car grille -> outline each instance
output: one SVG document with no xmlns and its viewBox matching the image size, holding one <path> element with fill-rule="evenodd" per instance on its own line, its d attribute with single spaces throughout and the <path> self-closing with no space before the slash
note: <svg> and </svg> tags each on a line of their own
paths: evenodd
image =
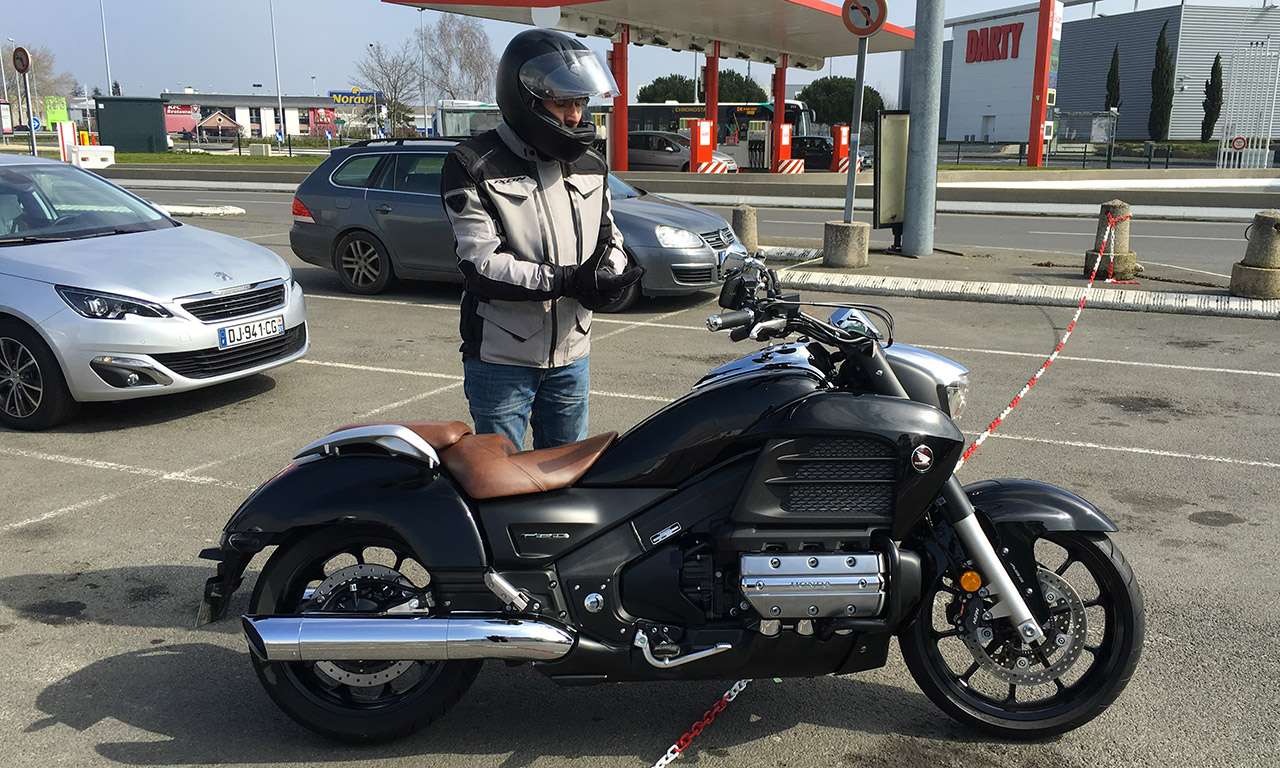
<svg viewBox="0 0 1280 768">
<path fill-rule="evenodd" d="M 199 379 L 210 378 L 246 370 L 285 357 L 302 349 L 306 340 L 306 327 L 305 322 L 287 331 L 284 335 L 227 349 L 212 348 L 190 352 L 159 354 L 153 355 L 154 359 L 173 372 L 188 378 Z"/>
<path fill-rule="evenodd" d="M 726 248 L 730 245 L 735 242 L 736 238 L 731 228 L 724 228 L 707 233 L 703 233 L 700 235 L 709 246 L 714 250 L 720 250 Z"/>
<path fill-rule="evenodd" d="M 205 322 L 217 321 L 254 314 L 285 305 L 286 285 L 282 282 L 265 287 L 231 295 L 218 296 L 182 303 L 181 306 L 192 315 Z"/>
<path fill-rule="evenodd" d="M 672 266 L 673 279 L 678 283 L 697 284 L 704 284 L 712 282 L 716 279 L 715 275 L 716 269 L 713 265 L 698 265 L 694 266 Z"/>
</svg>

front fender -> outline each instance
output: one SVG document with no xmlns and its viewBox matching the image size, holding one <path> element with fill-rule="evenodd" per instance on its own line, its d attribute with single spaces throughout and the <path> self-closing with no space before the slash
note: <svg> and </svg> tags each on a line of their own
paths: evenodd
<svg viewBox="0 0 1280 768">
<path fill-rule="evenodd" d="M 430 570 L 476 569 L 488 566 L 485 547 L 473 515 L 450 478 L 417 461 L 401 457 L 372 454 L 347 454 L 335 457 L 310 456 L 297 461 L 259 487 L 239 507 L 224 528 L 220 547 L 201 552 L 203 558 L 219 561 L 218 575 L 209 580 L 197 625 L 222 618 L 231 596 L 241 583 L 243 571 L 254 555 L 266 547 L 284 542 L 297 530 L 334 525 L 359 524 L 384 526 L 399 536 Z"/>
<path fill-rule="evenodd" d="M 1118 527 L 1093 505 L 1076 495 L 1052 485 L 1026 479 L 997 479 L 977 482 L 963 487 L 972 505 L 998 527 L 1014 523 L 1035 524 L 1045 531 L 1075 531 L 1116 532 Z"/>
</svg>

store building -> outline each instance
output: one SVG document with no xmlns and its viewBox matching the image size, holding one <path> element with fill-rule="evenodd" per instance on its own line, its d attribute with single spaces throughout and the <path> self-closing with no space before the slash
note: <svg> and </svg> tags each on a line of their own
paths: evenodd
<svg viewBox="0 0 1280 768">
<path fill-rule="evenodd" d="M 1221 54 L 1225 79 L 1231 79 L 1233 57 L 1251 46 L 1268 46 L 1280 58 L 1280 6 L 1246 7 L 1175 5 L 1067 21 L 1062 26 L 1054 108 L 1063 139 L 1082 138 L 1074 134 L 1083 130 L 1087 141 L 1088 113 L 1103 113 L 1112 52 L 1118 48 L 1122 100 L 1115 135 L 1120 140 L 1146 140 L 1151 106 L 1151 80 L 1157 40 L 1163 25 L 1174 63 L 1174 97 L 1168 138 L 1176 140 L 1199 140 L 1205 87 L 1215 56 Z M 952 38 L 944 44 L 941 136 L 948 141 L 1026 142 L 1030 113 L 1039 3 L 948 20 Z M 1278 118 L 1275 67 L 1269 76 L 1250 69 L 1259 98 Z M 911 52 L 905 52 L 901 72 L 902 104 L 910 105 Z M 1219 138 L 1225 122 L 1220 118 L 1212 138 Z"/>
<path fill-rule="evenodd" d="M 180 93 L 166 92 L 159 96 L 164 102 L 166 131 L 173 133 L 202 131 L 214 126 L 221 135 L 227 135 L 229 127 L 217 122 L 219 116 L 232 119 L 243 137 L 271 136 L 282 127 L 278 114 L 283 103 L 283 129 L 287 136 L 324 136 L 327 130 L 338 136 L 340 126 L 359 125 L 363 135 L 367 135 L 367 130 L 355 114 L 339 113 L 333 99 L 328 96 L 290 96 L 278 97 L 274 95 L 200 93 L 189 88 Z"/>
</svg>

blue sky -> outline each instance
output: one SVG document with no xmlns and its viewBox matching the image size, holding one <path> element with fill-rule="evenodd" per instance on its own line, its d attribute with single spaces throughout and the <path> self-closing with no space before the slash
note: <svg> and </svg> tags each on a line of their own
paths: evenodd
<svg viewBox="0 0 1280 768">
<path fill-rule="evenodd" d="M 46 46 L 56 53 L 56 71 L 68 72 L 81 82 L 107 90 L 100 5 L 105 9 L 111 73 L 128 95 L 152 95 L 190 85 L 202 92 L 253 93 L 252 83 L 263 83 L 262 93 L 276 93 L 267 0 L 219 0 L 215 3 L 177 2 L 170 0 L 16 0 L 0 18 L 0 44 L 4 45 L 6 71 L 10 66 L 8 37 L 21 45 Z M 284 95 L 311 95 L 314 80 L 317 93 L 350 88 L 355 64 L 371 41 L 398 47 L 419 23 L 419 11 L 374 0 L 274 0 L 281 86 Z M 693 75 L 694 53 L 661 50 L 649 46 L 630 48 L 631 96 L 639 85 L 672 72 Z M 894 103 L 897 93 L 899 54 L 880 54 L 869 57 L 867 81 Z M 1028 1 L 953 0 L 947 3 L 948 17 L 1022 5 Z M 829 72 L 853 77 L 855 57 L 836 57 L 820 74 L 789 70 L 788 82 L 803 83 Z M 889 0 L 889 22 L 906 27 L 914 25 L 915 3 L 908 0 Z M 522 27 L 500 22 L 484 22 L 496 53 Z M 1098 0 L 1097 12 L 1118 13 L 1133 10 L 1133 0 Z M 767 87 L 769 73 L 764 65 L 752 65 L 752 76 Z M 1067 20 L 1089 15 L 1089 4 L 1067 9 Z M 1258 5 L 1257 1 L 1198 0 L 1197 4 Z M 1176 0 L 1142 0 L 1140 8 L 1176 4 Z M 723 67 L 746 72 L 745 63 L 721 61 Z M 590 46 L 604 51 L 607 41 L 591 39 Z M 429 24 L 437 13 L 425 10 L 424 21 Z"/>
</svg>

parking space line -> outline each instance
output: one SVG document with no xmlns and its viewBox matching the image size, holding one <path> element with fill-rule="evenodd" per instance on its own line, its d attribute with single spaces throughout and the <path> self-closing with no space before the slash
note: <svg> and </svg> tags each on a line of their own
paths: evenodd
<svg viewBox="0 0 1280 768">
<path fill-rule="evenodd" d="M 286 233 L 278 233 L 263 235 L 242 237 L 242 239 L 249 240 L 258 240 L 279 237 L 287 237 L 289 233 L 285 232 Z"/>
<path fill-rule="evenodd" d="M 362 414 L 357 418 L 366 419 L 372 417 L 383 412 L 445 392 L 459 388 L 463 385 L 463 381 L 457 381 L 432 390 L 419 394 L 403 400 L 385 405 Z"/>
<path fill-rule="evenodd" d="M 1179 458 L 1272 469 L 1280 469 L 1280 463 L 1263 461 L 1239 459 L 1201 454 L 1193 454 L 1146 448 L 1118 446 L 1109 446 L 1090 442 L 1048 439 L 1017 435 L 995 433 L 989 436 L 993 439 L 1002 439 L 1078 448 L 1156 456 L 1168 458 Z M 974 431 L 969 433 L 975 435 L 981 432 Z"/>
<path fill-rule="evenodd" d="M 1261 371 L 1181 365 L 1134 361 L 1081 357 L 1059 356 L 1057 360 L 1118 365 L 1210 373 L 1215 373 L 1280 378 L 1280 372 Z M 1045 357 L 1043 352 L 1034 353 L 987 349 L 964 348 L 934 345 L 927 345 L 927 349 L 956 352 L 1038 358 Z"/>
<path fill-rule="evenodd" d="M 36 517 L 5 525 L 2 530 L 8 531 L 17 530 L 24 527 L 42 522 L 61 515 L 77 511 L 81 509 L 114 500 L 119 497 L 120 493 L 108 493 L 93 499 L 89 499 L 47 512 Z"/>
<path fill-rule="evenodd" d="M 251 487 L 243 486 L 213 477 L 191 475 L 181 471 L 167 471 L 84 458 L 0 447 L 0 454 L 24 458 L 50 461 L 88 468 L 109 470 L 159 479 L 172 480 L 200 485 L 211 485 L 252 491 Z"/>
</svg>

